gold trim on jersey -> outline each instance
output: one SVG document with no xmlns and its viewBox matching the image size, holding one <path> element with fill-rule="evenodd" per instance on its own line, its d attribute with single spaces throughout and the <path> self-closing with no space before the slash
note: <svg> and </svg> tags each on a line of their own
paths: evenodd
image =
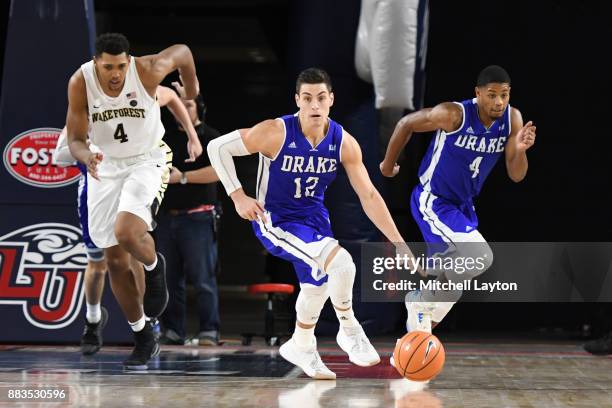
<svg viewBox="0 0 612 408">
<path fill-rule="evenodd" d="M 156 196 L 150 206 L 153 219 L 155 219 L 160 207 L 167 189 L 170 177 L 170 170 L 171 172 L 173 154 L 170 148 L 164 141 L 160 141 L 159 147 L 166 152 L 166 167 L 162 173 L 161 184 L 159 189 L 156 194 Z"/>
</svg>

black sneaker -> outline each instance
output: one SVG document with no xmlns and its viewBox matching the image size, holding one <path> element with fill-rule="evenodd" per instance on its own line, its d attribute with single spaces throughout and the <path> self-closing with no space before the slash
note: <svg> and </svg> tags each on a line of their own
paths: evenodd
<svg viewBox="0 0 612 408">
<path fill-rule="evenodd" d="M 130 356 L 123 362 L 124 368 L 131 370 L 146 370 L 148 361 L 159 354 L 160 350 L 159 344 L 154 334 L 150 321 L 146 321 L 143 330 L 134 333 L 135 342 L 135 346 Z"/>
<path fill-rule="evenodd" d="M 584 349 L 590 353 L 597 355 L 605 355 L 612 354 L 612 331 L 607 334 L 601 338 L 590 341 L 584 344 Z"/>
<path fill-rule="evenodd" d="M 161 253 L 157 252 L 157 257 L 158 261 L 156 267 L 151 271 L 145 271 L 145 292 L 143 302 L 144 313 L 148 317 L 155 318 L 160 316 L 164 311 L 167 305 L 169 297 L 166 282 L 166 264 L 164 256 Z"/>
<path fill-rule="evenodd" d="M 108 321 L 108 311 L 103 307 L 101 307 L 101 320 L 97 323 L 89 323 L 85 318 L 85 326 L 80 344 L 81 353 L 88 356 L 97 353 L 103 345 L 103 341 L 102 332 Z"/>
</svg>

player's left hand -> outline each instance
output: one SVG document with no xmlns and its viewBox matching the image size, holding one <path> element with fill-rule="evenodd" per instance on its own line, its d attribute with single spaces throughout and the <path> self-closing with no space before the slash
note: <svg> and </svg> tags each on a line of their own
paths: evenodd
<svg viewBox="0 0 612 408">
<path fill-rule="evenodd" d="M 199 157 L 202 154 L 203 150 L 202 146 L 199 140 L 197 139 L 195 140 L 189 140 L 187 144 L 187 149 L 189 156 L 190 157 L 184 161 L 186 162 L 194 162 L 198 156 Z"/>
<path fill-rule="evenodd" d="M 196 75 L 194 79 L 193 90 L 190 85 L 189 89 L 185 88 L 185 82 L 181 74 L 179 74 L 179 82 L 173 82 L 172 84 L 175 88 L 179 94 L 181 98 L 185 100 L 190 99 L 195 99 L 200 92 L 199 83 L 197 76 Z M 180 91 L 178 86 L 174 84 L 180 85 L 182 89 Z M 191 94 L 194 97 L 190 97 Z"/>
<path fill-rule="evenodd" d="M 426 272 L 417 260 L 413 253 L 409 247 L 406 242 L 398 242 L 394 243 L 396 250 L 396 254 L 403 258 L 405 256 L 407 256 L 409 265 L 410 271 L 414 273 L 415 272 L 424 277 L 428 277 Z"/>
<path fill-rule="evenodd" d="M 181 99 L 186 100 L 186 93 L 184 87 L 181 82 L 175 81 L 170 84 L 175 88 L 175 89 Z"/>
<path fill-rule="evenodd" d="M 536 133 L 536 127 L 530 120 L 519 130 L 516 136 L 516 148 L 521 151 L 525 151 L 531 147 L 535 143 Z"/>
</svg>

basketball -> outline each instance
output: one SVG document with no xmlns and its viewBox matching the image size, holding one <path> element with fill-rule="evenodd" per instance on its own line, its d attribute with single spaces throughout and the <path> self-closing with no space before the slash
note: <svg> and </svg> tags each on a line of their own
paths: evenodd
<svg viewBox="0 0 612 408">
<path fill-rule="evenodd" d="M 429 333 L 418 331 L 413 331 L 405 335 L 397 342 L 394 350 L 393 357 L 397 371 L 404 377 L 413 381 L 426 381 L 431 379 L 438 375 L 442 370 L 445 360 L 445 351 L 443 346 L 437 337 Z"/>
</svg>

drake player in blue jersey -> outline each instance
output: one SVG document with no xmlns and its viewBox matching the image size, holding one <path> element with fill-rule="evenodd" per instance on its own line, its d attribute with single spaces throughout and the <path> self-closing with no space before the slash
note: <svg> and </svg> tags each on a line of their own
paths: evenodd
<svg viewBox="0 0 612 408">
<path fill-rule="evenodd" d="M 528 167 L 526 152 L 535 142 L 536 128 L 530 120 L 524 125 L 520 110 L 509 106 L 511 80 L 507 72 L 501 67 L 493 65 L 483 69 L 478 76 L 475 89 L 476 97 L 460 102 L 447 102 L 409 114 L 399 121 L 390 140 L 384 160 L 380 166 L 383 176 L 392 177 L 398 173 L 399 166 L 396 162 L 401 151 L 415 132 L 437 131 L 419 168 L 419 183 L 414 189 L 411 196 L 411 211 L 429 248 L 429 257 L 439 254 L 469 257 L 481 256 L 486 260 L 470 271 L 461 274 L 453 271 L 426 270 L 428 274 L 435 276 L 441 282 L 457 280 L 471 279 L 483 273 L 493 263 L 493 254 L 488 244 L 477 229 L 478 223 L 472 198 L 477 196 L 486 178 L 500 157 L 504 154 L 508 176 L 515 182 L 520 182 L 526 175 Z M 412 291 L 406 297 L 406 305 L 408 312 L 407 331 L 419 330 L 431 332 L 432 326 L 441 321 L 461 295 L 461 291 Z"/>
<path fill-rule="evenodd" d="M 296 82 L 295 100 L 300 112 L 296 114 L 265 121 L 248 130 L 235 131 L 211 141 L 207 148 L 211 162 L 240 216 L 251 221 L 256 235 L 270 253 L 293 263 L 301 288 L 296 304 L 297 317 L 295 331 L 291 339 L 281 346 L 280 353 L 285 359 L 301 368 L 310 377 L 318 379 L 335 379 L 336 375 L 323 364 L 317 351 L 314 329 L 324 304 L 329 296 L 340 323 L 337 341 L 353 363 L 362 366 L 376 365 L 380 357 L 367 338 L 352 309 L 352 292 L 356 269 L 350 254 L 338 244 L 331 231 L 329 215 L 323 203 L 325 190 L 334 179 L 339 165 L 343 165 L 366 214 L 385 236 L 409 253 L 381 196 L 373 185 L 363 164 L 360 146 L 350 134 L 328 116 L 334 100 L 330 78 L 325 71 L 312 67 L 300 73 Z M 232 157 L 252 154 L 259 153 L 260 162 L 258 174 L 256 199 L 245 194 L 237 177 Z"/>
</svg>

